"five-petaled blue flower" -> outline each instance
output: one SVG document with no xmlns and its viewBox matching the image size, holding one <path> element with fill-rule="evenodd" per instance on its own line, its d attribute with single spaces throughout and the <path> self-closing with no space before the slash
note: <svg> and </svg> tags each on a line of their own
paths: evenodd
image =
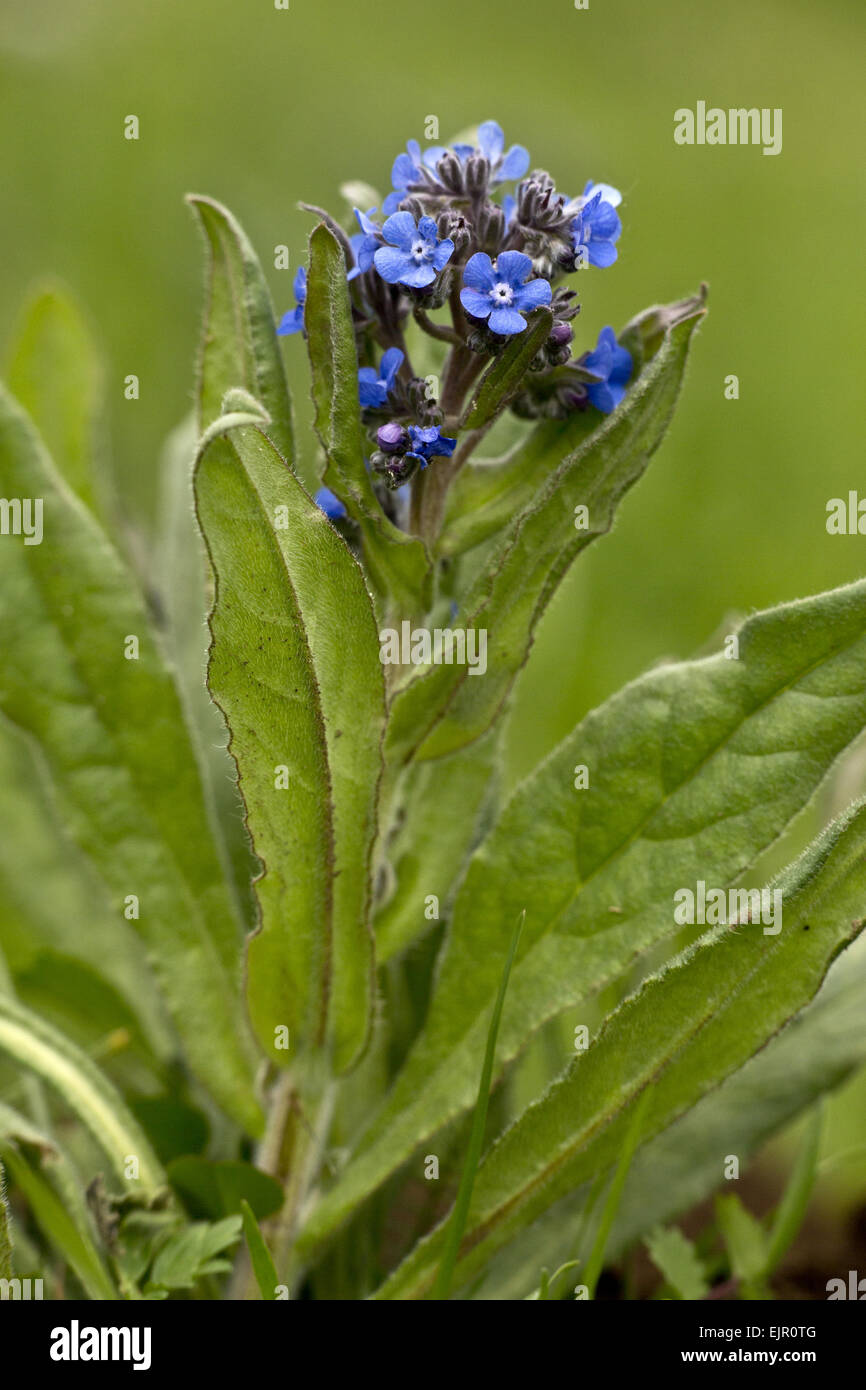
<svg viewBox="0 0 866 1390">
<path fill-rule="evenodd" d="M 397 348 L 391 348 L 386 351 L 382 358 L 378 375 L 374 367 L 362 367 L 358 373 L 360 402 L 362 407 L 375 408 L 385 406 L 404 358 L 403 352 Z"/>
<path fill-rule="evenodd" d="M 576 255 L 582 255 L 590 264 L 601 268 L 610 266 L 616 261 L 618 253 L 615 245 L 623 227 L 615 209 L 621 201 L 621 194 L 610 186 L 589 181 L 585 187 L 579 210 L 571 225 L 572 239 Z"/>
<path fill-rule="evenodd" d="M 439 426 L 423 428 L 411 424 L 408 431 L 412 446 L 407 452 L 407 457 L 415 458 L 419 461 L 421 468 L 425 468 L 432 458 L 438 456 L 448 457 L 454 452 L 457 442 L 455 438 L 442 436 Z"/>
<path fill-rule="evenodd" d="M 287 311 L 281 320 L 277 328 L 278 335 L 286 336 L 304 329 L 304 309 L 306 297 L 306 270 L 302 265 L 295 275 L 293 286 L 296 302 L 296 306 L 293 310 Z"/>
<path fill-rule="evenodd" d="M 460 297 L 462 305 L 468 314 L 477 319 L 487 319 L 490 329 L 495 333 L 506 336 L 521 332 L 527 327 L 524 314 L 541 305 L 549 305 L 552 295 L 551 286 L 547 280 L 539 278 L 526 281 L 533 267 L 530 257 L 519 251 L 507 251 L 500 254 L 495 265 L 486 253 L 478 252 L 471 256 L 464 269 L 464 285 Z"/>
<path fill-rule="evenodd" d="M 609 325 L 600 331 L 597 347 L 581 359 L 581 365 L 601 379 L 597 382 L 588 383 L 586 388 L 591 403 L 605 414 L 611 413 L 624 397 L 627 384 L 633 370 L 633 362 L 630 353 L 618 343 L 615 333 Z"/>
<path fill-rule="evenodd" d="M 436 223 L 429 217 L 422 217 L 418 223 L 408 211 L 393 213 L 385 222 L 381 232 L 387 245 L 379 247 L 374 256 L 375 269 L 386 282 L 414 288 L 423 288 L 431 284 L 447 263 L 454 252 L 454 242 L 450 239 L 439 240 Z"/>
<path fill-rule="evenodd" d="M 327 487 L 322 487 L 315 493 L 315 502 L 330 520 L 338 520 L 346 515 L 346 508 L 337 496 Z"/>
</svg>

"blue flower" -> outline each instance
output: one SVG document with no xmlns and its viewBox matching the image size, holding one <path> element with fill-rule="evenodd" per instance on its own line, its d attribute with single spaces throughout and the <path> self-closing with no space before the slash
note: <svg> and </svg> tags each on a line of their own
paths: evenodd
<svg viewBox="0 0 866 1390">
<path fill-rule="evenodd" d="M 388 215 L 396 211 L 411 185 L 423 182 L 422 163 L 432 168 L 436 162 L 430 160 L 431 150 L 426 150 L 422 156 L 419 142 L 411 139 L 407 144 L 407 150 L 396 157 L 392 169 L 392 184 L 394 191 L 387 196 L 383 204 L 383 212 Z"/>
<path fill-rule="evenodd" d="M 431 217 L 422 217 L 418 223 L 408 211 L 394 213 L 386 221 L 381 232 L 387 245 L 379 247 L 374 256 L 375 267 L 385 282 L 421 289 L 431 284 L 447 263 L 454 251 L 454 242 L 449 239 L 439 240 L 436 224 Z"/>
<path fill-rule="evenodd" d="M 619 345 L 613 329 L 608 326 L 601 330 L 596 348 L 581 359 L 581 365 L 601 379 L 597 382 L 588 383 L 586 389 L 591 403 L 603 413 L 610 414 L 623 398 L 633 367 L 632 357 L 628 351 Z"/>
<path fill-rule="evenodd" d="M 526 282 L 533 266 L 529 256 L 517 251 L 507 251 L 500 254 L 494 266 L 489 256 L 484 252 L 475 253 L 466 264 L 464 271 L 464 287 L 460 296 L 462 305 L 468 314 L 477 319 L 487 319 L 491 330 L 499 335 L 508 336 L 523 331 L 527 325 L 523 314 L 541 305 L 550 304 L 552 292 L 549 281 L 538 278 Z"/>
<path fill-rule="evenodd" d="M 590 183 L 586 185 L 579 210 L 571 225 L 572 238 L 575 252 L 596 267 L 608 267 L 616 261 L 618 255 L 615 244 L 623 228 L 616 210 L 622 195 L 609 185 Z"/>
<path fill-rule="evenodd" d="M 412 425 L 408 430 L 412 446 L 405 457 L 417 459 L 421 468 L 425 468 L 432 458 L 438 456 L 448 457 L 455 451 L 457 439 L 442 436 L 439 426 L 424 428 Z"/>
<path fill-rule="evenodd" d="M 337 496 L 327 487 L 322 487 L 315 493 L 315 502 L 327 517 L 331 520 L 337 520 L 346 516 L 346 508 Z"/>
<path fill-rule="evenodd" d="M 360 368 L 358 373 L 360 402 L 362 407 L 373 408 L 384 406 L 393 387 L 397 374 L 404 360 L 404 353 L 395 347 L 386 351 L 382 358 L 378 375 L 373 367 Z"/>
<path fill-rule="evenodd" d="M 490 184 L 521 179 L 529 167 L 530 157 L 528 152 L 523 146 L 515 145 L 504 153 L 504 134 L 497 122 L 488 119 L 478 127 L 478 145 L 456 144 L 451 148 L 463 165 L 472 154 L 481 153 L 487 158 L 490 168 Z M 429 147 L 423 154 L 423 163 L 433 170 L 438 161 L 447 151 L 446 147 Z"/>
<path fill-rule="evenodd" d="M 377 223 L 371 220 L 377 209 L 373 207 L 366 213 L 355 207 L 354 214 L 362 231 L 349 238 L 355 258 L 355 265 L 349 272 L 347 277 L 350 281 L 370 269 L 373 264 L 375 251 L 381 244 L 381 231 Z"/>
<path fill-rule="evenodd" d="M 306 297 L 306 270 L 302 265 L 298 270 L 294 279 L 293 288 L 297 305 L 293 310 L 287 311 L 281 320 L 277 328 L 278 335 L 286 336 L 304 329 L 304 309 Z"/>
</svg>

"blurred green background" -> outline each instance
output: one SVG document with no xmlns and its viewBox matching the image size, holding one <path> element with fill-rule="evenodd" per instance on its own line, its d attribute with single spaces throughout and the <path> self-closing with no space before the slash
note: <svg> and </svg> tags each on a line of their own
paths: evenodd
<svg viewBox="0 0 866 1390">
<path fill-rule="evenodd" d="M 827 499 L 866 485 L 862 460 L 863 370 L 851 346 L 861 341 L 863 243 L 866 220 L 860 141 L 864 111 L 862 72 L 866 8 L 855 0 L 728 0 L 724 5 L 690 0 L 590 0 L 586 11 L 567 0 L 439 0 L 428 6 L 334 0 L 292 0 L 283 12 L 270 0 L 28 0 L 0 0 L 0 120 L 3 132 L 4 199 L 0 231 L 0 340 L 8 337 L 24 297 L 44 276 L 60 277 L 86 306 L 103 350 L 113 463 L 121 504 L 148 546 L 154 542 L 158 456 L 165 436 L 189 412 L 202 287 L 201 243 L 182 196 L 189 190 L 210 194 L 232 208 L 259 250 L 279 312 L 287 307 L 312 220 L 295 207 L 299 199 L 346 211 L 337 189 L 346 179 L 363 179 L 386 192 L 393 155 L 435 115 L 443 138 L 490 116 L 570 193 L 591 177 L 616 184 L 625 193 L 619 263 L 581 276 L 577 351 L 650 304 L 680 298 L 708 280 L 711 300 L 674 428 L 639 488 L 626 501 L 613 536 L 591 549 L 562 588 L 543 623 L 530 666 L 519 683 L 510 732 L 510 776 L 523 774 L 593 705 L 662 656 L 690 656 L 732 615 L 826 588 L 863 574 L 866 538 L 827 536 Z M 674 110 L 707 105 L 783 108 L 783 151 L 772 159 L 755 147 L 679 147 L 673 142 Z M 834 1106 L 830 1148 L 861 1141 L 862 1076 Z M 307 467 L 313 459 L 303 343 L 285 341 Z M 139 401 L 124 400 L 122 379 L 132 372 L 142 381 Z M 290 271 L 273 270 L 273 247 L 290 246 Z M 139 117 L 140 140 L 124 140 L 124 117 Z M 725 376 L 739 376 L 740 399 L 724 399 Z M 861 772 L 845 783 L 849 796 L 863 789 Z"/>
</svg>

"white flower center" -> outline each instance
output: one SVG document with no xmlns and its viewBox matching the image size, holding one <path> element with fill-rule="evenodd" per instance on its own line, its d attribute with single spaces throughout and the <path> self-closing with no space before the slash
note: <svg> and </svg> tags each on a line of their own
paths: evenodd
<svg viewBox="0 0 866 1390">
<path fill-rule="evenodd" d="M 509 306 L 513 301 L 513 290 L 506 282 L 498 282 L 490 292 L 490 297 L 497 306 Z"/>
<path fill-rule="evenodd" d="M 419 263 L 427 259 L 430 253 L 430 249 L 426 241 L 419 239 L 413 243 L 411 253 L 412 257 Z"/>
</svg>

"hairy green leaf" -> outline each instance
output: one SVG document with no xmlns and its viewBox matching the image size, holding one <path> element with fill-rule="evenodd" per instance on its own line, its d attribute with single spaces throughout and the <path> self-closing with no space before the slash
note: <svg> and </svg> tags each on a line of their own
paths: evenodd
<svg viewBox="0 0 866 1390">
<path fill-rule="evenodd" d="M 95 863 L 115 898 L 118 917 L 126 910 L 142 934 L 194 1071 L 231 1115 L 253 1132 L 260 1126 L 260 1113 L 252 1093 L 252 1051 L 240 994 L 240 930 L 210 831 L 202 785 L 174 683 L 151 631 L 145 607 L 116 551 L 91 517 L 65 487 L 28 420 L 5 392 L 0 394 L 0 491 L 8 498 L 40 498 L 44 504 L 42 544 L 24 544 L 26 537 L 9 537 L 0 548 L 0 627 L 3 655 L 0 709 L 39 745 L 70 833 Z"/>
<path fill-rule="evenodd" d="M 208 251 L 204 324 L 200 355 L 197 397 L 199 434 L 223 413 L 223 400 L 229 389 L 245 389 L 259 401 L 269 416 L 269 434 L 276 449 L 288 462 L 294 457 L 293 425 L 285 368 L 277 336 L 272 301 L 256 254 L 239 223 L 227 209 L 211 198 L 192 194 L 186 199 L 199 218 Z"/>
<path fill-rule="evenodd" d="M 526 906 L 526 927 L 503 1015 L 497 1066 L 516 1056 L 535 1027 L 568 1008 L 576 1025 L 584 1021 L 579 1007 L 677 932 L 672 894 L 703 879 L 710 886 L 728 887 L 804 806 L 838 755 L 866 727 L 866 582 L 755 615 L 738 632 L 739 659 L 722 656 L 659 667 L 630 685 L 589 716 L 516 791 L 492 832 L 475 853 L 455 901 L 450 932 L 426 1026 L 361 1149 L 311 1219 L 305 1240 L 327 1233 L 437 1129 L 471 1105 L 489 1010 L 498 984 L 496 963 L 503 923 Z M 588 768 L 589 786 L 575 789 L 575 769 Z"/>
<path fill-rule="evenodd" d="M 470 430 L 481 429 L 490 424 L 499 413 L 506 408 L 517 391 L 533 359 L 549 337 L 554 318 L 551 311 L 541 307 L 532 315 L 527 331 L 515 336 L 495 358 L 480 380 L 469 401 L 461 427 Z"/>
<path fill-rule="evenodd" d="M 423 668 L 394 698 L 389 720 L 388 739 L 389 761 L 437 757 L 466 745 L 488 728 L 502 708 L 516 676 L 527 659 L 537 622 L 574 558 L 594 539 L 610 530 L 621 498 L 638 481 L 668 428 L 682 382 L 692 333 L 706 310 L 700 300 L 668 330 L 662 346 L 609 420 L 553 468 L 540 492 L 501 535 L 489 563 L 462 606 L 459 625 L 487 632 L 487 672 L 473 679 L 468 665 L 444 664 Z"/>
<path fill-rule="evenodd" d="M 8 1279 L 12 1277 L 12 1265 L 13 1249 L 10 1226 L 10 1218 L 6 1195 L 5 1173 L 1 1162 L 0 1165 L 0 1279 Z"/>
<path fill-rule="evenodd" d="M 360 569 L 343 541 L 280 458 L 254 414 L 240 415 L 218 421 L 204 441 L 195 476 L 196 506 L 216 578 L 209 684 L 230 728 L 230 751 L 237 762 L 250 832 L 264 871 L 256 886 L 261 910 L 261 930 L 248 943 L 248 999 L 254 1026 L 268 1055 L 286 1066 L 301 1048 L 330 1047 L 337 1070 L 345 1070 L 361 1055 L 370 1029 L 373 992 L 373 947 L 370 927 L 370 860 L 374 838 L 384 712 L 384 685 L 372 608 Z M 289 1050 L 280 1031 L 289 1028 Z"/>
<path fill-rule="evenodd" d="M 863 929 L 866 906 L 866 802 L 830 828 L 774 885 L 783 895 L 784 924 L 780 934 L 767 936 L 759 922 L 715 928 L 663 972 L 651 978 L 608 1018 L 599 1036 L 538 1102 L 530 1106 L 491 1148 L 480 1166 L 456 1278 L 458 1286 L 479 1273 L 493 1252 L 559 1198 L 616 1160 L 636 1107 L 650 1090 L 643 1130 L 648 1137 L 661 1131 L 761 1048 L 816 993 L 833 958 Z M 418 1245 L 378 1293 L 381 1298 L 419 1298 L 431 1286 L 447 1234 L 446 1222 Z"/>
<path fill-rule="evenodd" d="M 423 543 L 395 527 L 385 516 L 375 496 L 364 461 L 360 409 L 357 384 L 358 367 L 343 248 L 325 224 L 315 227 L 310 239 L 310 257 L 304 318 L 311 368 L 316 430 L 326 456 L 324 483 L 339 496 L 361 528 L 365 559 L 370 575 L 380 592 L 390 594 L 403 613 L 424 612 L 430 603 L 430 565 Z"/>
</svg>

